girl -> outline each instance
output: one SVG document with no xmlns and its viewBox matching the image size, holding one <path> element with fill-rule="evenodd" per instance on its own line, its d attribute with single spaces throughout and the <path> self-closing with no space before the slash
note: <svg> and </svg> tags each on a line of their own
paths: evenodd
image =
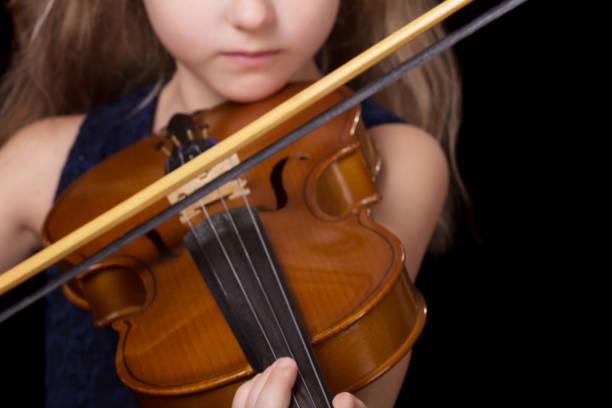
<svg viewBox="0 0 612 408">
<path fill-rule="evenodd" d="M 253 103 L 274 93 L 290 82 L 316 79 L 434 5 L 432 0 L 351 0 L 222 0 L 134 0 L 121 2 L 48 0 L 43 2 L 9 1 L 14 21 L 17 47 L 11 67 L 2 82 L 0 184 L 6 196 L 0 209 L 0 244 L 11 244 L 10 249 L 0 251 L 0 270 L 7 270 L 41 245 L 39 231 L 56 195 L 85 170 L 126 145 L 164 127 L 173 113 L 213 107 L 228 100 Z M 373 209 L 374 219 L 397 235 L 405 246 L 405 267 L 414 281 L 426 249 L 441 253 L 451 241 L 453 196 L 446 198 L 451 180 L 451 192 L 462 190 L 453 157 L 458 118 L 459 89 L 453 56 L 444 54 L 379 95 L 380 102 L 398 113 L 405 122 L 371 103 L 364 105 L 364 119 L 385 162 L 376 182 L 385 199 Z M 68 304 L 59 291 L 46 299 L 46 406 L 135 406 L 114 375 L 112 356 L 116 342 L 111 331 L 95 333 L 86 313 Z M 286 384 L 291 382 L 292 363 L 288 362 L 286 381 L 261 381 L 275 376 L 278 365 L 244 386 L 235 398 L 235 406 L 250 406 L 259 395 L 286 395 Z M 377 396 L 366 395 L 362 397 L 369 406 L 392 406 L 408 364 L 408 356 L 393 368 L 393 378 Z M 416 40 L 355 83 L 355 87 L 441 36 L 439 27 Z M 336 406 L 359 406 L 355 397 L 342 395 Z M 107 124 L 121 121 L 121 130 L 108 137 Z"/>
</svg>

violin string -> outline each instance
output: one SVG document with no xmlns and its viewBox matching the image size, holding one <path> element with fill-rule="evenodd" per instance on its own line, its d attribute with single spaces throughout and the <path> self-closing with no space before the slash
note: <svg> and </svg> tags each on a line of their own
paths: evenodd
<svg viewBox="0 0 612 408">
<path fill-rule="evenodd" d="M 217 194 L 232 225 L 234 232 L 240 243 L 242 250 L 248 261 L 252 272 L 257 282 L 259 288 L 264 295 L 264 299 L 273 317 L 278 333 L 280 333 L 283 341 L 289 352 L 291 357 L 296 360 L 295 354 L 288 341 L 275 309 L 273 307 L 270 300 L 270 297 L 262 283 L 258 273 L 254 265 L 250 254 L 238 229 L 233 217 L 230 212 L 224 199 L 217 189 Z M 258 225 L 250 208 L 248 200 L 240 182 L 237 179 L 236 181 L 240 189 L 241 195 L 249 213 L 253 226 L 257 229 L 259 242 L 267 253 L 267 247 L 258 229 Z M 312 392 L 298 365 L 298 374 L 299 378 L 303 383 L 314 408 L 316 405 Z M 268 263 L 275 274 L 276 268 L 268 255 L 267 257 Z M 240 279 L 237 275 L 236 280 Z"/>
<path fill-rule="evenodd" d="M 198 201 L 202 211 L 223 253 L 227 263 L 232 272 L 247 303 L 249 309 L 254 318 L 257 325 L 263 336 L 267 346 L 275 360 L 278 358 L 263 327 L 259 316 L 255 313 L 253 305 L 250 298 L 246 295 L 243 284 L 238 275 L 235 267 L 225 247 L 222 242 L 217 230 L 202 200 Z M 189 224 L 198 245 L 203 252 L 205 249 L 204 245 L 199 238 L 197 233 L 193 229 L 191 221 L 188 221 Z M 212 274 L 223 292 L 226 296 L 226 292 L 221 282 L 215 273 Z M 293 394 L 292 398 L 297 407 L 300 408 L 300 404 Z M 217 194 L 220 194 L 217 189 Z"/>
<path fill-rule="evenodd" d="M 263 336 L 267 346 L 276 361 L 278 357 L 262 325 L 258 315 L 255 312 L 250 299 L 246 294 L 242 282 L 239 277 L 226 249 L 221 240 L 217 230 L 209 215 L 205 204 L 201 198 L 198 201 L 199 206 L 214 234 L 215 238 L 223 253 L 227 263 L 231 270 L 236 280 L 252 314 L 255 318 L 257 325 Z M 225 211 L 229 218 L 246 254 L 252 269 L 255 270 L 251 260 L 245 248 L 241 237 L 236 227 L 232 216 L 220 192 L 220 189 L 216 189 L 217 195 L 222 202 Z M 197 243 L 201 251 L 205 251 L 205 247 L 195 229 L 188 214 L 187 209 L 182 212 Z M 212 273 L 215 279 L 224 296 L 228 298 L 224 285 L 218 278 L 217 273 Z M 298 408 L 300 408 L 300 404 L 292 394 L 292 398 Z M 184 164 L 184 157 L 179 150 L 180 161 Z M 202 152 L 200 148 L 196 143 L 195 147 L 201 154 Z M 190 184 L 195 185 L 195 181 L 191 179 Z"/>
<path fill-rule="evenodd" d="M 285 304 L 289 312 L 294 327 L 298 333 L 301 333 L 297 318 L 289 301 L 286 293 L 280 280 L 279 271 L 275 268 L 274 263 L 263 238 L 263 235 L 256 221 L 250 205 L 242 187 L 239 182 L 239 187 L 248 212 L 249 212 L 251 220 L 259 237 L 259 239 L 272 270 L 277 285 L 282 295 Z M 303 348 L 308 359 L 308 362 L 312 369 L 322 394 L 326 397 L 324 400 L 328 407 L 328 408 L 332 408 L 330 402 L 327 397 L 327 392 L 322 380 L 319 375 L 319 371 L 316 364 L 313 360 L 303 336 L 300 335 L 299 337 L 302 348 Z M 261 282 L 256 274 L 257 283 L 261 286 Z M 262 288 L 267 301 L 268 296 L 265 290 Z M 301 374 L 298 366 L 298 373 Z M 281 331 L 285 336 L 281 326 Z"/>
<path fill-rule="evenodd" d="M 216 240 L 222 251 L 230 269 L 234 272 L 235 268 L 221 240 L 217 230 L 212 221 L 202 199 L 198 199 L 198 203 L 200 208 L 213 232 Z M 205 245 L 201 242 L 200 238 L 191 221 L 190 216 L 187 212 L 188 208 L 181 212 L 185 218 L 194 237 L 201 251 L 205 251 Z M 249 298 L 247 302 L 252 313 L 255 317 L 258 325 L 264 334 L 264 338 L 268 347 L 274 356 L 274 351 L 262 328 L 257 316 L 253 311 L 252 305 Z M 215 279 L 224 296 L 227 297 L 227 292 L 222 282 L 218 278 L 216 273 L 212 273 Z M 184 157 L 180 148 L 178 149 L 178 156 L 182 166 L 184 163 Z M 196 186 L 195 181 L 191 180 L 189 183 L 192 187 Z M 203 153 L 196 143 L 195 148 L 201 153 Z M 217 193 L 220 197 L 219 189 L 217 189 Z M 242 284 L 239 282 L 241 289 L 242 291 Z"/>
</svg>

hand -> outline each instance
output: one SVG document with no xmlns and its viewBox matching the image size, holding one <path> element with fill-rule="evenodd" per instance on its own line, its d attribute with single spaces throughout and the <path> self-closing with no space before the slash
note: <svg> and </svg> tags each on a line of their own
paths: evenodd
<svg viewBox="0 0 612 408">
<path fill-rule="evenodd" d="M 232 408 L 288 408 L 291 398 L 291 390 L 297 375 L 297 365 L 291 358 L 284 357 L 279 359 L 262 373 L 258 374 L 239 388 L 234 397 Z M 348 393 L 342 393 L 335 396 L 333 403 L 334 408 L 367 408 L 362 402 L 352 395 Z"/>
</svg>

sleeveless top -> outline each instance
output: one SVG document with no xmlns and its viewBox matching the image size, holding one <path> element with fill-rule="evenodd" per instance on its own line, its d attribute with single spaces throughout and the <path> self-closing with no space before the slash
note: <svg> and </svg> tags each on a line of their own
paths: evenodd
<svg viewBox="0 0 612 408">
<path fill-rule="evenodd" d="M 116 407 L 129 408 L 137 406 L 128 388 L 123 385 L 116 374 L 114 358 L 118 336 L 112 328 L 95 329 L 90 312 L 72 305 L 58 289 L 46 297 L 45 330 L 45 399 L 47 408 L 79 408 Z M 88 114 L 70 151 L 61 175 L 56 197 L 82 174 L 104 159 L 151 133 L 157 96 L 135 113 L 136 108 L 151 94 L 152 86 L 132 93 L 116 102 L 104 105 Z M 362 116 L 366 129 L 379 124 L 403 121 L 392 113 L 368 99 L 362 103 Z M 59 273 L 56 267 L 46 272 L 51 277 Z"/>
</svg>

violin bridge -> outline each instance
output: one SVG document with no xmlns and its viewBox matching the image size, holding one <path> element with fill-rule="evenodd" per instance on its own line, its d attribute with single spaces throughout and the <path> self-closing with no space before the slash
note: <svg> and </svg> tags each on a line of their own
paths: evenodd
<svg viewBox="0 0 612 408">
<path fill-rule="evenodd" d="M 189 220 L 202 214 L 202 207 L 220 200 L 225 199 L 231 200 L 246 195 L 250 194 L 250 190 L 245 179 L 240 177 L 226 183 L 215 191 L 207 195 L 181 212 L 180 220 L 182 224 L 187 224 Z M 202 173 L 194 179 L 167 195 L 168 201 L 173 204 L 181 200 L 189 195 L 194 191 L 208 183 L 218 176 L 234 167 L 240 163 L 239 156 L 235 153 L 208 170 Z"/>
</svg>

